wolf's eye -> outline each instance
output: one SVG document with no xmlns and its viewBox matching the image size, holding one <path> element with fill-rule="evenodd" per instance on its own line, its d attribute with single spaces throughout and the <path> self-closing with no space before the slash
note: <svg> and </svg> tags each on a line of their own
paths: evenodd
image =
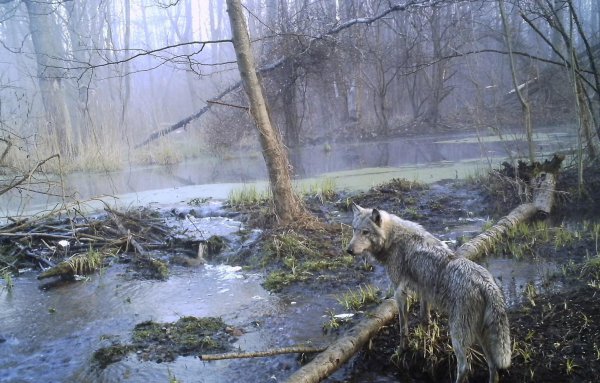
<svg viewBox="0 0 600 383">
<path fill-rule="evenodd" d="M 364 228 L 361 232 L 362 235 L 368 235 L 370 233 L 369 230 L 365 229 Z"/>
</svg>

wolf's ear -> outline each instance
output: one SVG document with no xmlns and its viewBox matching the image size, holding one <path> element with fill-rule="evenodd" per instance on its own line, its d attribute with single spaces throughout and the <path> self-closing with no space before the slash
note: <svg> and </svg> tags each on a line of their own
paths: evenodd
<svg viewBox="0 0 600 383">
<path fill-rule="evenodd" d="M 382 220 L 382 218 L 379 210 L 375 208 L 372 210 L 371 219 L 377 226 L 381 226 Z"/>
<path fill-rule="evenodd" d="M 356 215 L 360 213 L 363 209 L 362 207 L 361 207 L 357 204 L 353 202 L 352 205 L 352 209 L 354 214 Z"/>
</svg>

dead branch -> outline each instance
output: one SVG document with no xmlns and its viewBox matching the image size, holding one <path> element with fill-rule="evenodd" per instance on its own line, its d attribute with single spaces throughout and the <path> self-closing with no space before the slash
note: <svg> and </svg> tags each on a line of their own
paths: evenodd
<svg viewBox="0 0 600 383">
<path fill-rule="evenodd" d="M 144 257 L 148 257 L 148 254 L 144 248 L 133 238 L 130 231 L 126 229 L 124 225 L 121 222 L 116 212 L 109 208 L 110 207 L 105 207 L 105 209 L 109 214 L 112 220 L 115 224 L 120 232 L 123 236 L 127 237 L 128 242 L 132 245 L 138 254 Z"/>
<path fill-rule="evenodd" d="M 321 347 L 299 346 L 293 346 L 289 347 L 279 348 L 264 351 L 246 352 L 225 353 L 217 354 L 208 354 L 200 355 L 199 358 L 204 361 L 210 361 L 228 359 L 236 359 L 247 358 L 264 357 L 294 353 L 298 353 L 302 354 L 307 353 L 314 353 L 323 352 L 326 348 Z"/>
<path fill-rule="evenodd" d="M 11 190 L 19 186 L 32 177 L 33 173 L 40 167 L 50 160 L 54 158 L 58 158 L 60 154 L 55 154 L 43 160 L 38 162 L 27 174 L 23 176 L 18 180 L 13 183 L 10 184 L 3 189 L 0 189 L 0 195 L 2 195 Z"/>
</svg>

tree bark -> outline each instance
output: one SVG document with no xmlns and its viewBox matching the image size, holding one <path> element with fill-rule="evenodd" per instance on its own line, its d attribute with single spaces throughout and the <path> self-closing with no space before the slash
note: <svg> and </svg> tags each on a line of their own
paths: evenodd
<svg viewBox="0 0 600 383">
<path fill-rule="evenodd" d="M 66 55 L 62 43 L 62 37 L 57 23 L 53 4 L 30 0 L 26 0 L 25 4 L 28 12 L 31 37 L 36 55 L 38 80 L 48 126 L 50 143 L 53 151 L 69 158 L 76 154 L 77 148 L 73 143 L 73 133 L 71 117 L 69 111 L 64 81 L 66 69 L 64 65 Z"/>
<path fill-rule="evenodd" d="M 266 164 L 273 196 L 273 200 L 276 214 L 281 223 L 291 223 L 304 212 L 292 188 L 290 169 L 288 158 L 279 133 L 273 126 L 260 79 L 258 75 L 247 29 L 246 21 L 243 14 L 240 0 L 227 0 L 227 8 L 230 20 L 233 38 L 233 43 L 236 54 L 238 66 L 243 85 L 249 99 L 251 113 L 256 123 L 263 154 Z"/>
<path fill-rule="evenodd" d="M 229 359 L 251 358 L 272 356 L 285 354 L 296 353 L 304 354 L 307 353 L 316 353 L 324 351 L 324 348 L 319 348 L 307 346 L 294 346 L 290 347 L 286 347 L 273 349 L 264 351 L 244 352 L 239 352 L 215 354 L 204 354 L 199 356 L 200 360 L 205 361 L 211 361 Z"/>
</svg>

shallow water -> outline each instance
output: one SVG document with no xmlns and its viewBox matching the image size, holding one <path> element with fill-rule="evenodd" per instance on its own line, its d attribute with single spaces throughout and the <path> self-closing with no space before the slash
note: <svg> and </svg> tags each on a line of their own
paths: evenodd
<svg viewBox="0 0 600 383">
<path fill-rule="evenodd" d="M 277 309 L 278 302 L 260 286 L 258 276 L 245 274 L 229 266 L 207 266 L 197 269 L 174 268 L 168 281 L 150 281 L 128 280 L 124 277 L 124 266 L 114 265 L 100 275 L 91 276 L 88 281 L 66 285 L 46 291 L 41 289 L 34 275 L 25 275 L 15 279 L 15 285 L 11 293 L 0 294 L 0 335 L 7 341 L 0 345 L 0 381 L 7 382 L 27 381 L 34 382 L 101 381 L 123 381 L 124 377 L 109 369 L 97 376 L 89 370 L 91 354 L 96 349 L 109 344 L 100 340 L 104 336 L 127 342 L 129 333 L 137 323 L 148 320 L 172 322 L 183 316 L 222 316 L 238 325 L 243 325 Z M 145 373 L 153 374 L 163 370 L 162 366 L 154 364 L 154 368 Z"/>
<path fill-rule="evenodd" d="M 181 357 L 171 363 L 140 362 L 134 354 L 100 372 L 89 368 L 92 352 L 116 339 L 125 344 L 134 325 L 146 320 L 174 321 L 183 316 L 222 316 L 224 321 L 247 331 L 235 345 L 246 351 L 261 350 L 309 341 L 317 345 L 326 343 L 330 338 L 322 333 L 325 312 L 332 307 L 341 310 L 334 296 L 298 294 L 279 298 L 272 296 L 260 286 L 261 276 L 226 266 L 210 265 L 194 268 L 174 267 L 168 281 L 143 281 L 127 279 L 123 265 L 114 265 L 98 275 L 91 276 L 87 281 L 69 284 L 49 290 L 42 290 L 34 272 L 15 277 L 13 292 L 0 291 L 0 382 L 167 382 L 171 376 L 185 382 L 261 382 L 280 380 L 298 366 L 293 355 L 247 360 L 204 362 L 194 357 Z M 243 245 L 234 235 L 243 225 L 225 214 L 220 202 L 212 201 L 194 208 L 182 203 L 198 197 L 226 198 L 229 191 L 244 183 L 264 178 L 264 164 L 260 158 L 248 157 L 215 164 L 188 163 L 170 168 L 148 167 L 113 173 L 74 175 L 69 180 L 69 188 L 78 190 L 81 198 L 102 194 L 119 194 L 117 201 L 124 206 L 148 205 L 171 209 L 175 214 L 168 222 L 204 240 L 214 234 L 232 238 L 230 252 Z M 432 181 L 443 178 L 464 177 L 486 162 L 486 156 L 505 156 L 504 145 L 484 146 L 476 142 L 436 143 L 431 138 L 419 140 L 395 140 L 383 143 L 335 145 L 332 152 L 327 153 L 319 146 L 308 148 L 295 160 L 297 173 L 306 178 L 325 174 L 336 179 L 338 187 L 360 190 L 394 177 Z M 494 276 L 501 280 L 507 300 L 512 304 L 522 299 L 524 286 L 529 282 L 540 285 L 546 273 L 556 269 L 554 264 L 497 259 L 486 264 Z M 51 208 L 56 199 L 49 198 L 42 201 L 32 199 L 27 208 L 21 200 L 2 200 L 3 208 L 22 212 L 32 207 Z M 482 221 L 473 221 L 458 229 L 456 235 L 481 229 Z M 372 277 L 386 290 L 387 284 L 385 276 L 380 271 Z M 469 160 L 467 168 L 446 161 Z M 384 382 L 386 377 L 375 376 L 362 381 Z M 91 210 L 102 204 L 90 203 Z M 175 218 L 180 212 L 186 219 Z"/>
<path fill-rule="evenodd" d="M 297 187 L 301 189 L 324 178 L 333 178 L 338 189 L 363 190 L 396 177 L 423 182 L 434 182 L 441 179 L 469 177 L 489 168 L 490 164 L 496 166 L 510 156 L 523 155 L 525 146 L 520 135 L 509 135 L 500 141 L 497 135 L 448 134 L 415 138 L 392 138 L 381 141 L 370 141 L 355 143 L 339 143 L 308 146 L 293 150 L 289 154 Z M 102 209 L 104 204 L 90 200 L 99 197 L 111 204 L 122 206 L 154 204 L 165 204 L 199 198 L 226 199 L 231 191 L 252 183 L 260 190 L 265 190 L 267 175 L 263 158 L 259 152 L 243 152 L 224 158 L 208 157 L 190 160 L 174 165 L 133 167 L 111 172 L 80 172 L 67 175 L 63 178 L 36 179 L 28 188 L 35 190 L 41 186 L 35 184 L 41 181 L 42 193 L 35 192 L 7 193 L 0 197 L 0 216 L 28 215 L 57 208 L 63 204 L 78 201 L 78 208 Z M 568 151 L 574 147 L 575 136 L 567 132 L 564 126 L 536 135 L 535 146 L 537 156 L 549 155 L 557 151 Z M 54 182 L 54 186 L 47 190 L 48 181 Z M 65 186 L 64 190 L 58 187 L 61 183 Z"/>
</svg>

